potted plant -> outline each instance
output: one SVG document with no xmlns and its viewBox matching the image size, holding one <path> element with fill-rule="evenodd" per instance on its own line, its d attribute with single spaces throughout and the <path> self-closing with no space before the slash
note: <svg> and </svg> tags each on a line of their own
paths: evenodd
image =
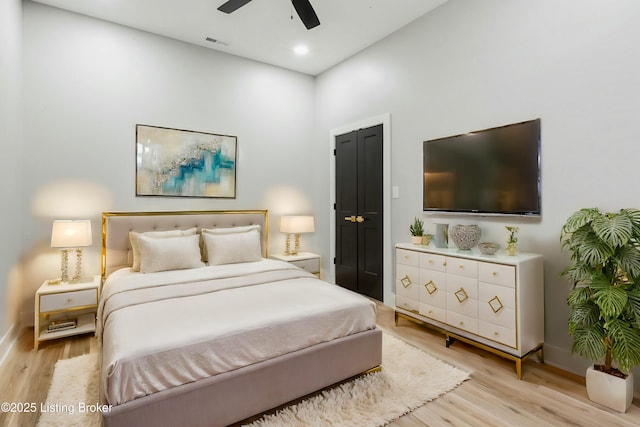
<svg viewBox="0 0 640 427">
<path fill-rule="evenodd" d="M 423 221 L 415 216 L 413 224 L 411 224 L 409 228 L 411 236 L 411 240 L 413 244 L 422 244 L 422 235 L 424 234 Z"/>
<path fill-rule="evenodd" d="M 567 299 L 570 310 L 568 322 L 569 332 L 573 339 L 572 351 L 594 362 L 594 366 L 587 370 L 587 391 L 590 399 L 624 413 L 629 407 L 633 398 L 633 377 L 629 370 L 640 363 L 640 211 L 635 209 L 623 209 L 616 213 L 604 213 L 595 208 L 578 210 L 568 218 L 561 231 L 561 245 L 571 254 L 571 264 L 560 274 L 572 281 L 572 288 Z M 609 388 L 609 386 L 620 387 L 618 391 Z"/>
</svg>

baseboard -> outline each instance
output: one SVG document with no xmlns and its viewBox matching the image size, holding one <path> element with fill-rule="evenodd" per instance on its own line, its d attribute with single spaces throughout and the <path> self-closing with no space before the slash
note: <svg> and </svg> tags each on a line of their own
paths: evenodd
<svg viewBox="0 0 640 427">
<path fill-rule="evenodd" d="M 0 367 L 2 366 L 5 360 L 9 355 L 19 336 L 19 328 L 17 324 L 12 324 L 8 330 L 2 338 L 0 338 Z"/>
</svg>

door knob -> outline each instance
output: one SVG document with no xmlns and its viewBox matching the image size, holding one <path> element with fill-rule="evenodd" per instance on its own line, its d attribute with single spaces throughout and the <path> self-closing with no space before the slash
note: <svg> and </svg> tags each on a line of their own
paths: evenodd
<svg viewBox="0 0 640 427">
<path fill-rule="evenodd" d="M 354 215 L 345 217 L 344 218 L 345 221 L 356 222 L 356 217 L 357 216 Z"/>
<path fill-rule="evenodd" d="M 356 222 L 361 223 L 365 221 L 365 219 L 361 216 L 357 216 L 355 219 Z"/>
</svg>

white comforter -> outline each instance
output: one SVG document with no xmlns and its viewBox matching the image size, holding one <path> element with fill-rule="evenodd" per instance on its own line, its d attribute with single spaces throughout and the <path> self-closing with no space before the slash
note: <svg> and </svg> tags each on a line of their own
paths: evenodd
<svg viewBox="0 0 640 427">
<path fill-rule="evenodd" d="M 135 273 L 128 269 L 117 270 L 105 282 L 99 309 L 98 332 L 102 340 L 101 394 L 104 402 L 116 405 L 150 394 L 275 357 L 340 337 L 375 328 L 375 304 L 366 298 L 324 281 L 287 263 L 273 260 L 264 260 L 256 262 L 147 274 Z"/>
</svg>

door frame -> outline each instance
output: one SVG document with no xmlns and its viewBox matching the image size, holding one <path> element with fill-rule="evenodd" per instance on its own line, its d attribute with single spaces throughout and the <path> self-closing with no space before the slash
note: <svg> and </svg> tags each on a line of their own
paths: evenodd
<svg viewBox="0 0 640 427">
<path fill-rule="evenodd" d="M 393 254 L 391 238 L 391 113 L 384 113 L 378 116 L 367 118 L 357 122 L 346 124 L 330 130 L 329 139 L 330 176 L 329 209 L 329 274 L 325 280 L 335 283 L 335 265 L 332 261 L 335 257 L 335 211 L 333 207 L 336 199 L 335 188 L 335 158 L 334 153 L 336 136 L 356 130 L 383 124 L 383 130 L 383 223 L 383 302 L 391 307 L 394 303 L 394 296 L 392 282 L 392 258 Z"/>
</svg>

